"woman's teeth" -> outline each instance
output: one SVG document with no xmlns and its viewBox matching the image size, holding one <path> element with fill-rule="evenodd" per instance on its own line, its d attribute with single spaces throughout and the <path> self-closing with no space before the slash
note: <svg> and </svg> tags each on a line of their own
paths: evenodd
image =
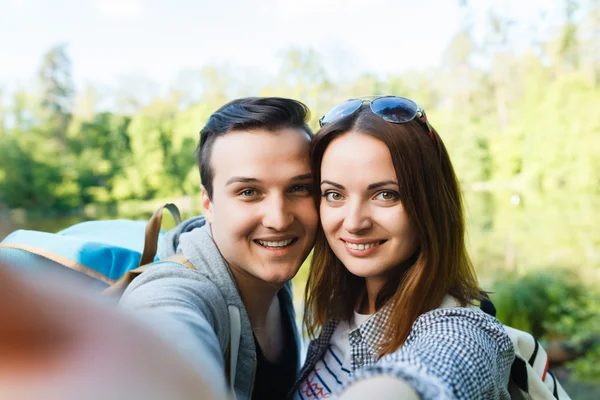
<svg viewBox="0 0 600 400">
<path fill-rule="evenodd" d="M 347 247 L 354 250 L 365 250 L 378 246 L 383 243 L 381 240 L 380 242 L 376 242 L 364 244 L 357 244 L 353 243 L 345 242 Z"/>
</svg>

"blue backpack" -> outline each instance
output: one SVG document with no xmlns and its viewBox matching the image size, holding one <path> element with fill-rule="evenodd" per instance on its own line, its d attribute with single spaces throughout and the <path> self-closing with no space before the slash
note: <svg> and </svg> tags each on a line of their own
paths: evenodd
<svg viewBox="0 0 600 400">
<path fill-rule="evenodd" d="M 158 242 L 165 233 L 161 230 L 162 216 L 165 208 L 170 212 L 177 224 L 181 222 L 180 212 L 174 204 L 166 204 L 155 211 L 149 221 L 122 220 L 90 221 L 79 223 L 57 233 L 52 233 L 29 230 L 17 230 L 0 242 L 0 261 L 20 268 L 55 273 L 61 275 L 67 275 L 80 282 L 111 295 L 120 294 L 132 280 L 152 263 L 158 260 L 156 253 Z M 169 261 L 174 261 L 193 269 L 192 265 L 181 255 L 169 257 Z"/>
</svg>

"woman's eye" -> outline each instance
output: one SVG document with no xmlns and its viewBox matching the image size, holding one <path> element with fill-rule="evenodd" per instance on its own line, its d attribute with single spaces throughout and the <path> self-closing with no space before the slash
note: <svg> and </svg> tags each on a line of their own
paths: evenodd
<svg viewBox="0 0 600 400">
<path fill-rule="evenodd" d="M 377 200 L 381 200 L 388 201 L 394 200 L 398 198 L 398 194 L 394 192 L 390 191 L 383 191 L 379 193 L 378 193 L 376 197 Z"/>
<path fill-rule="evenodd" d="M 325 197 L 327 201 L 338 201 L 342 200 L 343 196 L 340 194 L 336 192 L 328 192 L 322 195 Z"/>
</svg>

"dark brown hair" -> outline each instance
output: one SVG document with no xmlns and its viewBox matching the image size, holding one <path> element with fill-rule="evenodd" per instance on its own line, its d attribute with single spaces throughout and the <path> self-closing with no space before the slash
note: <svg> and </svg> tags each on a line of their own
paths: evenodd
<svg viewBox="0 0 600 400">
<path fill-rule="evenodd" d="M 308 136 L 312 138 L 312 132 L 307 123 L 309 116 L 309 111 L 306 105 L 296 100 L 276 97 L 248 97 L 234 100 L 226 104 L 213 113 L 200 133 L 200 139 L 196 150 L 197 162 L 200 171 L 201 181 L 210 200 L 213 191 L 212 182 L 214 174 L 210 162 L 211 152 L 216 138 L 236 130 L 249 130 L 264 129 L 270 131 L 274 131 L 285 128 L 297 128 L 305 131 Z"/>
<path fill-rule="evenodd" d="M 335 138 L 356 132 L 370 135 L 384 142 L 389 149 L 400 187 L 400 198 L 419 245 L 417 252 L 391 274 L 390 278 L 378 294 L 376 301 L 377 311 L 388 302 L 392 308 L 387 333 L 380 345 L 380 356 L 397 350 L 405 341 L 415 320 L 422 314 L 438 307 L 448 293 L 464 306 L 481 297 L 477 279 L 465 245 L 465 229 L 461 192 L 447 151 L 437 132 L 433 131 L 433 141 L 424 125 L 415 120 L 401 124 L 389 123 L 371 112 L 368 106 L 363 105 L 360 110 L 351 115 L 324 126 L 315 136 L 311 145 L 311 158 L 313 173 L 315 177 L 315 201 L 320 202 L 320 173 L 322 158 L 327 147 Z M 322 229 L 319 229 L 306 288 L 304 325 L 310 336 L 315 337 L 329 319 L 351 320 L 357 300 L 364 290 L 364 279 L 351 274 L 335 255 L 328 244 Z"/>
</svg>

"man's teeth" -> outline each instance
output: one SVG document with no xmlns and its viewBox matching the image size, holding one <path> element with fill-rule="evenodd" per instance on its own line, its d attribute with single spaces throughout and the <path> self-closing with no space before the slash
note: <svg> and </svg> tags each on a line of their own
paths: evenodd
<svg viewBox="0 0 600 400">
<path fill-rule="evenodd" d="M 287 239 L 289 240 L 279 241 L 269 241 L 257 240 L 257 242 L 261 245 L 265 247 L 271 247 L 275 248 L 280 247 L 285 247 L 292 243 L 294 239 Z"/>
<path fill-rule="evenodd" d="M 346 244 L 350 249 L 357 250 L 366 250 L 377 246 L 381 244 L 381 242 L 377 242 L 365 244 L 357 244 L 346 242 Z"/>
</svg>

